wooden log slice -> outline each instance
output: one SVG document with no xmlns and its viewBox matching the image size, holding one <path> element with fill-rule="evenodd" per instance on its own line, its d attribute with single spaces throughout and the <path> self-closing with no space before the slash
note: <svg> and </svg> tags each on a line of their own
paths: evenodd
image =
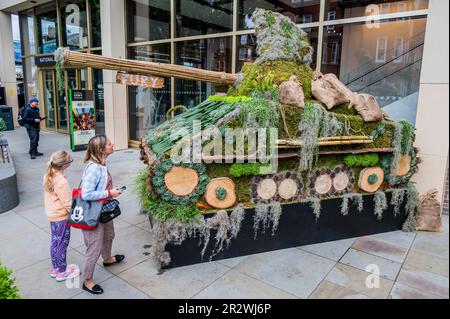
<svg viewBox="0 0 450 319">
<path fill-rule="evenodd" d="M 361 171 L 359 180 L 358 185 L 361 190 L 371 193 L 375 192 L 379 189 L 382 184 L 384 180 L 384 172 L 382 168 L 380 167 L 369 167 L 371 168 L 366 168 Z"/>
<path fill-rule="evenodd" d="M 404 176 L 408 174 L 411 169 L 412 157 L 409 155 L 401 155 L 398 161 L 398 168 L 396 172 L 393 170 L 391 170 L 391 175 L 398 176 Z"/>
<path fill-rule="evenodd" d="M 319 176 L 318 176 L 315 182 L 314 187 L 315 192 L 320 195 L 324 195 L 330 192 L 331 189 L 333 184 L 331 176 L 327 174 L 323 174 Z"/>
<path fill-rule="evenodd" d="M 333 181 L 333 186 L 337 193 L 345 190 L 348 186 L 350 181 L 350 177 L 348 175 L 345 171 L 340 171 L 342 172 L 337 173 L 334 178 Z"/>
<path fill-rule="evenodd" d="M 278 192 L 281 198 L 285 200 L 288 200 L 296 196 L 298 191 L 298 187 L 296 181 L 290 178 L 286 178 L 280 183 L 278 188 Z"/>
<path fill-rule="evenodd" d="M 205 195 L 205 199 L 208 204 L 209 205 L 215 208 L 222 209 L 230 208 L 236 203 L 235 184 L 231 179 L 225 177 L 221 178 L 212 179 L 207 186 Z M 216 191 L 221 188 L 226 191 L 226 196 L 222 199 L 218 198 Z"/>
<path fill-rule="evenodd" d="M 192 194 L 195 190 L 199 182 L 199 178 L 198 173 L 194 170 L 190 168 L 181 167 L 173 166 L 171 170 L 165 174 L 164 179 L 165 184 L 168 190 L 177 196 L 186 196 Z"/>
<path fill-rule="evenodd" d="M 273 198 L 276 194 L 277 190 L 277 186 L 276 182 L 272 179 L 267 178 L 265 179 L 264 179 L 260 182 L 259 183 L 257 187 L 257 193 L 261 199 L 265 200 L 269 200 Z"/>
</svg>

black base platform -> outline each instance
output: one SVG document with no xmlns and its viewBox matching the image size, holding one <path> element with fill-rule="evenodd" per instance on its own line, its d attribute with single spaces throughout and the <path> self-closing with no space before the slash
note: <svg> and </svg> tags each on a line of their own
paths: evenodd
<svg viewBox="0 0 450 319">
<path fill-rule="evenodd" d="M 342 198 L 322 200 L 321 216 L 317 221 L 309 203 L 299 203 L 282 205 L 283 210 L 275 236 L 272 236 L 271 224 L 264 234 L 260 228 L 255 240 L 253 225 L 254 209 L 248 209 L 242 222 L 241 230 L 236 238 L 231 241 L 229 247 L 224 246 L 223 250 L 211 258 L 215 244 L 215 231 L 211 231 L 211 238 L 203 258 L 201 256 L 202 245 L 199 245 L 199 238 L 188 238 L 180 245 L 167 244 L 166 249 L 170 254 L 171 262 L 167 268 L 179 267 L 213 260 L 217 260 L 306 245 L 393 231 L 400 230 L 407 216 L 405 212 L 405 203 L 401 204 L 399 216 L 395 217 L 393 212 L 394 208 L 390 204 L 383 214 L 382 220 L 378 220 L 374 212 L 374 195 L 365 195 L 364 200 L 364 208 L 363 212 L 358 212 L 357 206 L 353 201 L 349 201 L 349 214 L 344 217 L 341 213 Z M 391 202 L 391 193 L 386 193 L 387 203 Z M 204 218 L 210 218 L 214 214 L 207 214 Z"/>
</svg>

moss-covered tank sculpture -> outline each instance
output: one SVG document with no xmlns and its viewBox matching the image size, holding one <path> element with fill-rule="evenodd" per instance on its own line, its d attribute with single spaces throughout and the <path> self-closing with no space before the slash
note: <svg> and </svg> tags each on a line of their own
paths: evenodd
<svg viewBox="0 0 450 319">
<path fill-rule="evenodd" d="M 419 195 L 410 181 L 418 166 L 417 151 L 414 147 L 414 127 L 405 121 L 395 122 L 383 113 L 372 96 L 352 92 L 331 75 L 323 75 L 310 68 L 313 50 L 305 33 L 288 18 L 274 12 L 257 9 L 253 15 L 256 28 L 258 58 L 254 63 L 244 65 L 236 83 L 230 88 L 226 96 L 211 96 L 208 100 L 148 131 L 141 141 L 142 160 L 149 166 L 138 175 L 137 183 L 143 207 L 153 219 L 154 233 L 153 254 L 162 266 L 169 265 L 171 257 L 165 248 L 168 243 L 181 244 L 187 238 L 199 235 L 204 253 L 213 233 L 216 241 L 213 255 L 218 253 L 237 237 L 247 210 L 254 209 L 254 223 L 255 237 L 269 227 L 275 236 L 283 207 L 288 204 L 307 202 L 316 218 L 320 221 L 323 200 L 342 199 L 341 214 L 346 217 L 352 204 L 363 212 L 365 196 L 372 195 L 375 207 L 372 212 L 379 221 L 388 205 L 394 205 L 395 214 L 400 214 L 400 205 L 404 205 L 408 217 L 403 229 L 414 230 L 414 217 Z M 259 161 L 250 142 L 246 137 L 241 144 L 223 133 L 241 127 L 248 131 L 267 129 L 261 139 L 270 145 L 264 155 L 276 155 L 276 161 Z M 204 147 L 202 152 L 184 154 L 184 163 L 175 164 L 170 158 L 174 153 L 179 154 L 180 145 L 195 145 Z M 211 156 L 211 135 L 220 141 L 221 147 Z"/>
</svg>

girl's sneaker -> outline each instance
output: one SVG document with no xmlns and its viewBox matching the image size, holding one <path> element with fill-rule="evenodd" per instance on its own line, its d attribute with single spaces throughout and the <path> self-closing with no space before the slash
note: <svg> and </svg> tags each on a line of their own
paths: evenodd
<svg viewBox="0 0 450 319">
<path fill-rule="evenodd" d="M 80 272 L 77 266 L 68 265 L 66 271 L 62 273 L 58 273 L 56 277 L 56 281 L 60 282 L 63 281 L 77 277 L 80 275 Z"/>
<path fill-rule="evenodd" d="M 52 268 L 51 267 L 50 276 L 52 278 L 56 278 L 58 273 L 58 271 Z"/>
</svg>

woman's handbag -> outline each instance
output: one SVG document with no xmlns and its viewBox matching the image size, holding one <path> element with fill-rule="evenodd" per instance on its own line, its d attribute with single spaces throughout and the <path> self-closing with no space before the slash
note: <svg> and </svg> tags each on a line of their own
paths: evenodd
<svg viewBox="0 0 450 319">
<path fill-rule="evenodd" d="M 99 221 L 102 223 L 107 223 L 117 217 L 121 214 L 121 211 L 119 205 L 119 201 L 115 199 L 111 199 L 113 200 L 107 200 L 105 204 L 104 204 L 101 212 Z"/>
<path fill-rule="evenodd" d="M 97 228 L 100 216 L 105 200 L 103 199 L 96 201 L 87 201 L 82 198 L 82 189 L 79 187 L 78 189 L 74 189 L 72 195 L 72 205 L 68 221 L 68 225 L 75 228 L 86 230 L 93 230 Z"/>
<path fill-rule="evenodd" d="M 101 199 L 97 201 L 90 201 L 82 199 L 82 188 L 81 190 L 82 179 L 77 189 L 73 189 L 72 196 L 72 204 L 71 209 L 68 220 L 68 225 L 74 228 L 85 230 L 93 230 L 97 228 L 102 210 L 106 199 Z"/>
</svg>

